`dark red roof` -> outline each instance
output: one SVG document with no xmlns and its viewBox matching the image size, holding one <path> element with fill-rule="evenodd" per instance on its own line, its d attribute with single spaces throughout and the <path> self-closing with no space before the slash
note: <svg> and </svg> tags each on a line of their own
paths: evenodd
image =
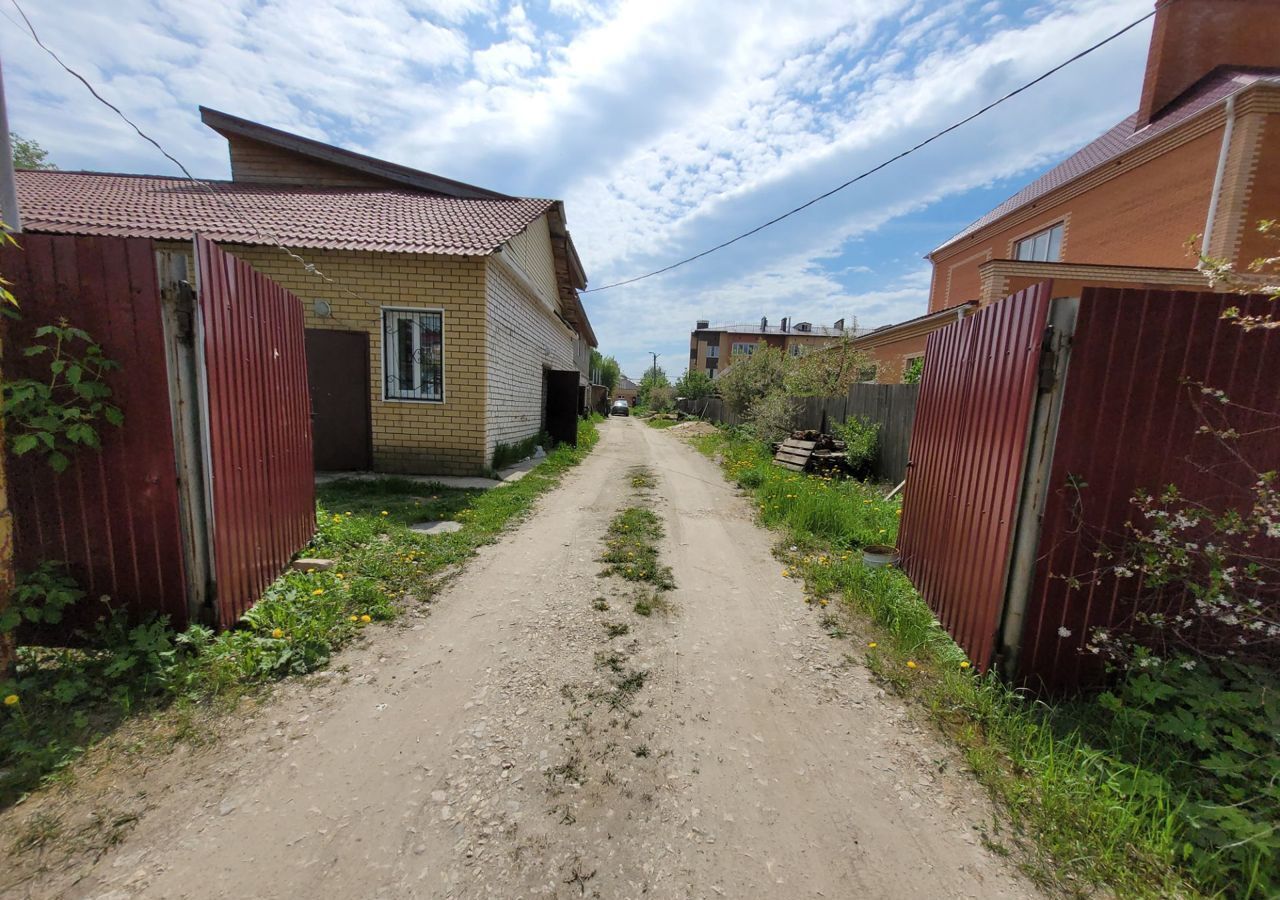
<svg viewBox="0 0 1280 900">
<path fill-rule="evenodd" d="M 1246 69 L 1224 69 L 1214 72 L 1172 104 L 1146 127 L 1135 131 L 1136 112 L 1028 185 L 937 248 L 936 253 L 1073 180 L 1138 147 L 1224 100 L 1233 93 L 1260 81 L 1280 85 L 1280 76 L 1272 70 Z"/>
<path fill-rule="evenodd" d="M 552 207 L 554 201 L 528 198 L 469 199 L 431 194 L 411 189 L 319 188 L 223 181 L 193 183 L 187 179 L 120 174 L 50 171 L 17 171 L 17 185 L 24 230 L 49 233 L 124 236 L 185 240 L 197 233 L 218 241 L 245 244 L 283 244 L 303 248 L 466 255 L 487 255 Z"/>
</svg>

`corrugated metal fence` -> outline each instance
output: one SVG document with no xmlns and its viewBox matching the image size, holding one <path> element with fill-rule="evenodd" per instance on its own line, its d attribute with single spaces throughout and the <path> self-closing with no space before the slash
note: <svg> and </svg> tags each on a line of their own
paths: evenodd
<svg viewBox="0 0 1280 900">
<path fill-rule="evenodd" d="M 1252 469 L 1280 470 L 1280 444 L 1273 429 L 1280 414 L 1280 336 L 1268 328 L 1249 332 L 1221 318 L 1225 306 L 1239 306 L 1245 314 L 1274 314 L 1274 304 L 1265 297 L 1087 288 L 1080 298 L 1054 299 L 1048 282 L 1010 297 L 929 336 L 899 542 L 905 570 L 948 630 L 981 671 L 995 665 L 1020 681 L 1060 692 L 1081 686 L 1101 674 L 1098 660 L 1084 650 L 1091 628 L 1131 623 L 1137 580 L 1110 578 L 1094 552 L 1122 547 L 1138 490 L 1157 494 L 1171 482 L 1188 498 L 1216 510 L 1251 503 Z M 1230 448 L 1198 431 L 1197 383 L 1225 391 L 1243 417 L 1233 422 L 1242 437 Z"/>
<path fill-rule="evenodd" d="M 912 428 L 919 391 L 919 385 L 854 384 L 846 396 L 825 398 L 805 398 L 800 401 L 797 422 L 799 428 L 829 431 L 832 424 L 843 422 L 854 416 L 863 417 L 880 425 L 878 457 L 871 476 L 880 481 L 898 482 L 906 472 Z M 706 401 L 680 401 L 679 409 L 719 424 L 740 425 L 741 419 L 719 397 Z"/>
<path fill-rule="evenodd" d="M 929 336 L 919 407 L 911 443 L 911 461 L 899 539 L 903 568 L 949 632 L 981 670 L 987 668 L 1003 610 L 1003 599 L 1013 542 L 1013 530 L 1049 300 L 1048 287 L 1042 284 L 1014 295 Z"/>
<path fill-rule="evenodd" d="M 1185 497 L 1214 509 L 1249 509 L 1253 471 L 1280 471 L 1280 335 L 1273 328 L 1248 331 L 1222 318 L 1224 308 L 1237 305 L 1244 314 L 1275 316 L 1276 304 L 1264 297 L 1095 288 L 1083 292 L 1065 384 L 1040 533 L 1026 603 L 1015 668 L 1020 677 L 1061 691 L 1100 675 L 1098 660 L 1081 649 L 1093 627 L 1124 625 L 1130 618 L 1134 579 L 1117 580 L 1092 556 L 1098 548 L 1119 546 L 1135 510 L 1130 500 L 1140 488 L 1155 494 L 1174 483 Z M 1228 446 L 1197 431 L 1203 421 L 1197 405 L 1205 402 L 1195 383 L 1224 391 L 1232 405 L 1220 410 L 1241 435 Z M 1079 577 L 1083 587 L 1074 590 L 1066 578 Z"/>
<path fill-rule="evenodd" d="M 65 561 L 89 596 L 80 618 L 100 612 L 96 600 L 103 595 L 135 614 L 163 613 L 179 628 L 195 617 L 230 626 L 309 539 L 314 529 L 314 490 L 301 306 L 298 299 L 206 241 L 199 242 L 202 294 L 193 312 L 203 316 L 203 358 L 185 379 L 175 362 L 175 349 L 186 345 L 193 360 L 191 309 L 179 310 L 180 297 L 161 291 L 155 248 L 150 240 L 23 234 L 20 247 L 0 250 L 0 269 L 21 301 L 22 319 L 5 323 L 6 377 L 48 377 L 47 356 L 25 357 L 19 349 L 32 343 L 35 328 L 62 318 L 87 331 L 121 367 L 106 376 L 125 418 L 123 427 L 101 426 L 101 452 L 85 448 L 71 455 L 70 467 L 59 475 L 34 454 L 9 457 L 17 566 L 26 571 L 45 560 Z M 179 467 L 179 444 L 196 447 L 194 456 Z M 216 597 L 216 608 L 202 608 L 201 602 Z M 214 531 L 207 530 L 210 501 Z M 174 331 L 185 320 L 185 335 Z M 210 552 L 192 553 L 197 544 Z"/>
<path fill-rule="evenodd" d="M 313 534 L 315 524 L 314 473 L 303 312 L 299 298 L 209 241 L 199 237 L 196 242 L 205 371 L 207 375 L 208 436 L 215 602 L 220 626 L 230 625 L 250 607 Z"/>
<path fill-rule="evenodd" d="M 101 452 L 86 450 L 70 455 L 70 468 L 57 475 L 37 453 L 9 457 L 9 482 L 15 527 L 17 569 L 30 570 L 44 560 L 63 560 L 91 599 L 109 595 L 112 603 L 137 612 L 160 612 L 180 622 L 186 618 L 186 576 L 179 518 L 171 419 L 155 260 L 150 240 L 21 234 L 21 247 L 0 250 L 0 270 L 13 284 L 23 318 L 5 324 L 5 376 L 48 379 L 49 356 L 24 357 L 20 349 L 33 344 L 35 328 L 63 319 L 93 335 L 107 357 L 123 364 L 108 376 L 114 403 L 124 411 L 125 427 L 100 427 Z"/>
</svg>

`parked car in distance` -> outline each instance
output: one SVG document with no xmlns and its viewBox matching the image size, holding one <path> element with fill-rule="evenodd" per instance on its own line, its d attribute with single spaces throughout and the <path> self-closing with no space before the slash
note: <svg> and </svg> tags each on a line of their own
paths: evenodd
<svg viewBox="0 0 1280 900">
<path fill-rule="evenodd" d="M 612 402 L 610 410 L 611 415 L 629 416 L 630 412 L 630 407 L 628 401 L 624 399 L 618 399 Z"/>
</svg>

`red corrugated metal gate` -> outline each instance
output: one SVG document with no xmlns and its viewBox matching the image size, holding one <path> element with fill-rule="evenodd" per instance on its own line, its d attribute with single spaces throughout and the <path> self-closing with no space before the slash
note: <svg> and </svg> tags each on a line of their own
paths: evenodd
<svg viewBox="0 0 1280 900">
<path fill-rule="evenodd" d="M 63 561 L 92 600 L 84 614 L 101 612 L 97 599 L 107 595 L 112 604 L 135 611 L 167 614 L 180 623 L 186 619 L 187 580 L 182 546 L 159 290 L 152 242 L 144 239 L 20 235 L 21 246 L 0 250 L 0 268 L 20 303 L 21 319 L 5 322 L 5 377 L 48 378 L 47 357 L 24 358 L 21 349 L 34 343 L 34 329 L 62 318 L 87 331 L 122 368 L 109 376 L 113 402 L 126 413 L 125 428 L 100 428 L 101 450 L 71 453 L 69 469 L 57 475 L 39 455 L 9 456 L 9 489 L 14 518 L 16 566 L 26 572 L 45 560 Z"/>
<path fill-rule="evenodd" d="M 911 444 L 909 470 L 899 542 L 903 568 L 949 632 L 981 670 L 989 665 L 1001 616 L 1030 418 L 1049 303 L 1049 285 L 1039 284 L 930 335 Z"/>
<path fill-rule="evenodd" d="M 197 271 L 207 397 L 208 473 L 214 596 L 219 624 L 226 626 L 238 619 L 256 600 L 315 531 L 314 468 L 302 305 L 296 296 L 204 238 L 196 238 Z"/>
<path fill-rule="evenodd" d="M 1096 658 L 1083 651 L 1091 629 L 1128 622 L 1135 582 L 1105 577 L 1095 552 L 1121 547 L 1137 491 L 1157 493 L 1175 483 L 1184 496 L 1216 510 L 1251 503 L 1248 458 L 1259 471 L 1280 470 L 1280 447 L 1273 426 L 1280 413 L 1280 336 L 1272 328 L 1247 331 L 1221 318 L 1226 306 L 1238 306 L 1245 315 L 1275 314 L 1268 298 L 1117 289 L 1085 289 L 1080 297 L 1053 299 L 1049 282 L 1005 299 L 930 336 L 913 436 L 900 539 L 904 570 L 979 671 L 995 666 L 1021 682 L 1060 692 L 1085 684 L 1101 673 Z M 1238 423 L 1240 438 L 1232 448 L 1198 433 L 1192 383 L 1223 390 L 1249 420 Z"/>
<path fill-rule="evenodd" d="M 25 358 L 19 349 L 32 343 L 35 327 L 63 318 L 88 332 L 121 367 L 106 379 L 125 418 L 123 428 L 100 428 L 101 452 L 84 449 L 72 455 L 69 469 L 58 475 L 33 454 L 9 459 L 17 567 L 27 571 L 43 560 L 65 561 L 89 597 L 79 619 L 101 612 L 100 595 L 138 615 L 166 614 L 176 627 L 198 618 L 225 627 L 234 623 L 312 536 L 315 519 L 311 437 L 301 301 L 208 241 L 196 240 L 200 294 L 194 296 L 187 281 L 185 253 L 158 253 L 149 239 L 20 235 L 21 248 L 0 250 L 0 271 L 13 282 L 23 318 L 5 324 L 7 377 L 47 377 L 41 357 Z M 39 637 L 58 642 L 60 633 Z"/>
</svg>

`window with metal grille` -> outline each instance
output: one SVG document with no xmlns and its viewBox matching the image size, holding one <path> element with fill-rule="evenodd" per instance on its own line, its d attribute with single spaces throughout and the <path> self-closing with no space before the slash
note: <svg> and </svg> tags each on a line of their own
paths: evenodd
<svg viewBox="0 0 1280 900">
<path fill-rule="evenodd" d="M 384 399 L 436 402 L 443 401 L 443 312 L 435 310 L 384 309 L 383 314 L 383 353 Z"/>
</svg>

